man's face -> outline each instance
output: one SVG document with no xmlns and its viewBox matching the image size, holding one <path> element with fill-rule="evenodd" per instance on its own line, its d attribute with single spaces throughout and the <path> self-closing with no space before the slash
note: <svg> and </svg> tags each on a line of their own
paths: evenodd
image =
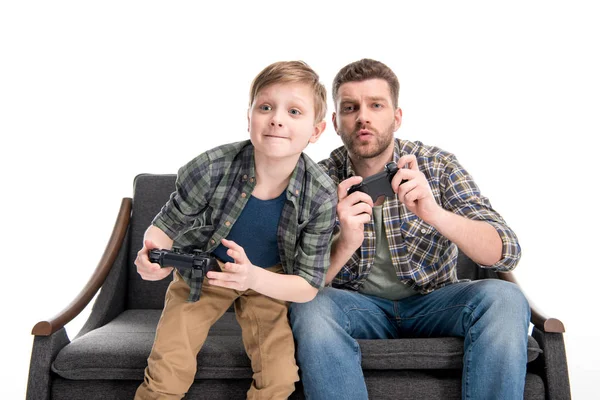
<svg viewBox="0 0 600 400">
<path fill-rule="evenodd" d="M 333 123 L 345 146 L 352 158 L 373 158 L 378 157 L 393 146 L 393 134 L 400 127 L 402 116 L 400 108 L 394 109 L 388 83 L 382 79 L 370 79 L 365 81 L 344 83 L 339 88 L 335 106 L 336 111 L 333 116 Z"/>
<path fill-rule="evenodd" d="M 256 151 L 271 159 L 281 159 L 298 156 L 308 144 L 316 142 L 325 127 L 325 122 L 315 123 L 314 96 L 312 88 L 306 84 L 298 83 L 296 84 L 273 84 L 261 90 L 257 95 L 248 113 L 248 127 L 251 139 Z"/>
</svg>

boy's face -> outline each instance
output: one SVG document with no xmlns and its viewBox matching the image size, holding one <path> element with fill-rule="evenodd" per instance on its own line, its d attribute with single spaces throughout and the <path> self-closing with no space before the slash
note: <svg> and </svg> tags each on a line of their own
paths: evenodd
<svg viewBox="0 0 600 400">
<path fill-rule="evenodd" d="M 310 143 L 316 142 L 325 128 L 325 121 L 315 123 L 314 93 L 310 85 L 299 83 L 295 84 L 286 83 L 269 85 L 261 90 L 257 95 L 248 112 L 248 127 L 251 139 L 256 151 L 269 158 L 285 158 L 298 156 L 306 147 Z"/>
<path fill-rule="evenodd" d="M 401 108 L 394 108 L 388 83 L 382 79 L 369 79 L 364 81 L 343 83 L 339 88 L 335 106 L 336 111 L 333 115 L 333 121 L 334 127 L 351 156 L 362 158 L 373 158 L 379 156 L 393 145 L 393 134 L 400 126 L 402 118 Z"/>
</svg>

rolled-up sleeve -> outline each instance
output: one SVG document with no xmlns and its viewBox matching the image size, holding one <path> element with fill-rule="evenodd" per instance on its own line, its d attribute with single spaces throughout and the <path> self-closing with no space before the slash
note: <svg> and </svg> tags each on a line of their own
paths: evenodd
<svg viewBox="0 0 600 400">
<path fill-rule="evenodd" d="M 474 220 L 485 221 L 495 228 L 499 235 L 502 242 L 502 258 L 496 263 L 489 266 L 480 265 L 484 268 L 507 272 L 515 268 L 521 256 L 521 249 L 517 236 L 504 220 L 499 213 L 494 210 L 486 197 L 482 196 L 480 190 L 468 172 L 452 157 L 451 161 L 447 164 L 441 177 L 440 186 L 443 190 L 442 196 L 444 208 L 470 219 Z"/>
<path fill-rule="evenodd" d="M 210 187 L 210 161 L 207 154 L 203 153 L 179 169 L 176 181 L 176 189 L 171 195 L 168 201 L 154 218 L 152 224 L 160 229 L 172 239 L 174 240 L 182 233 L 191 227 L 196 219 L 205 209 L 207 205 L 206 197 Z"/>
</svg>

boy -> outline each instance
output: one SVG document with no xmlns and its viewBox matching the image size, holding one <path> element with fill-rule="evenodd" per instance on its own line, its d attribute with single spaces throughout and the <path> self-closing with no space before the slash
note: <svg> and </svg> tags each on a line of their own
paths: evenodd
<svg viewBox="0 0 600 400">
<path fill-rule="evenodd" d="M 193 382 L 197 364 L 196 358 L 211 327 L 234 302 L 237 321 L 241 324 L 244 345 L 253 365 L 253 382 L 247 394 L 248 399 L 286 399 L 294 390 L 294 383 L 299 379 L 294 356 L 294 344 L 287 317 L 287 302 L 306 302 L 312 300 L 323 285 L 328 267 L 337 200 L 337 190 L 330 178 L 302 152 L 308 144 L 316 142 L 325 128 L 326 91 L 315 72 L 303 62 L 276 62 L 263 70 L 252 82 L 248 115 L 249 141 L 224 145 L 201 154 L 179 170 L 175 191 L 145 233 L 144 244 L 135 262 L 139 274 L 146 280 L 164 279 L 172 270 L 149 262 L 149 249 L 193 245 L 213 254 L 219 261 L 222 272 L 210 271 L 202 283 L 186 272 L 176 271 L 166 294 L 165 303 L 143 383 L 136 392 L 136 399 L 181 399 Z"/>
</svg>

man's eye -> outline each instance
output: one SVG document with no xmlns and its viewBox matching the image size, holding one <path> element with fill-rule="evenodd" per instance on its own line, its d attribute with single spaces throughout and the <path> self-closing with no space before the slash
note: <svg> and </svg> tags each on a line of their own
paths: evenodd
<svg viewBox="0 0 600 400">
<path fill-rule="evenodd" d="M 350 112 L 354 111 L 354 106 L 344 106 L 342 109 L 343 112 Z"/>
<path fill-rule="evenodd" d="M 289 113 L 293 115 L 301 115 L 301 114 L 300 110 L 296 109 L 290 109 Z"/>
<path fill-rule="evenodd" d="M 382 108 L 383 106 L 382 104 L 378 103 L 374 103 L 373 106 L 375 108 Z"/>
<path fill-rule="evenodd" d="M 259 108 L 260 110 L 265 111 L 269 111 L 273 108 L 271 106 L 267 105 L 261 105 Z"/>
</svg>

